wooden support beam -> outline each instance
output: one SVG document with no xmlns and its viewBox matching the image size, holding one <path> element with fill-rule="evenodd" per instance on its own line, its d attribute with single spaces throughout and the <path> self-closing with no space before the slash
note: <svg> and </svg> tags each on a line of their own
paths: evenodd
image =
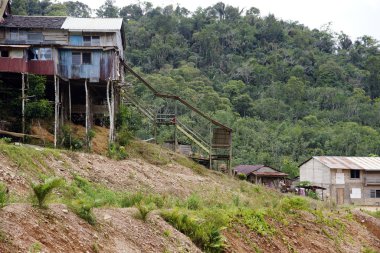
<svg viewBox="0 0 380 253">
<path fill-rule="evenodd" d="M 5 135 L 21 138 L 28 137 L 39 139 L 44 139 L 44 137 L 36 135 L 30 135 L 21 133 L 13 132 L 2 130 L 0 130 L 0 134 Z"/>
<path fill-rule="evenodd" d="M 112 90 L 113 88 L 112 82 L 109 79 L 107 82 L 107 91 L 106 89 L 107 102 L 109 117 L 110 124 L 109 129 L 109 144 L 113 143 L 114 141 L 114 120 L 113 113 L 114 109 L 113 106 L 113 102 L 112 95 L 113 97 L 113 93 L 111 90 L 111 95 L 110 93 L 110 89 Z"/>
<path fill-rule="evenodd" d="M 88 88 L 87 79 L 85 79 L 85 85 L 86 103 L 86 113 L 85 118 L 86 136 L 86 144 L 89 152 L 91 148 L 90 138 L 89 133 L 90 135 L 90 104 L 89 106 L 90 100 L 90 96 Z"/>
<path fill-rule="evenodd" d="M 26 100 L 25 89 L 25 75 L 26 74 L 22 73 L 22 134 L 25 134 L 25 104 Z M 23 141 L 25 141 L 24 136 L 23 137 Z"/>
<path fill-rule="evenodd" d="M 114 82 L 111 81 L 111 105 L 112 119 L 110 123 L 110 127 L 112 127 L 112 132 L 111 139 L 113 143 L 115 140 L 115 87 Z"/>
<path fill-rule="evenodd" d="M 55 97 L 55 113 L 54 130 L 54 146 L 56 149 L 58 140 L 59 124 L 59 80 L 56 75 L 54 75 L 54 79 Z"/>
<path fill-rule="evenodd" d="M 71 84 L 69 79 L 68 84 L 68 107 L 69 111 L 68 114 L 69 114 L 68 116 L 70 129 L 71 129 L 71 118 L 72 109 L 71 92 Z M 69 142 L 71 148 L 72 137 L 71 132 L 71 130 L 70 131 L 69 138 Z"/>
</svg>

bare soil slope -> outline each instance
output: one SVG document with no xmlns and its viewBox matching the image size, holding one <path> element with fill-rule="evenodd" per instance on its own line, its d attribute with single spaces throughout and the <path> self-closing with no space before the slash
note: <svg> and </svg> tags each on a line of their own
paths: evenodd
<svg viewBox="0 0 380 253">
<path fill-rule="evenodd" d="M 122 161 L 116 161 L 100 155 L 62 151 L 48 151 L 34 147 L 0 147 L 0 180 L 6 183 L 11 193 L 12 204 L 0 209 L 0 252 L 26 252 L 41 249 L 41 252 L 201 252 L 192 241 L 186 236 L 175 229 L 160 217 L 158 211 L 151 212 L 146 222 L 136 218 L 137 208 L 116 208 L 106 207 L 93 209 L 98 223 L 93 227 L 73 213 L 64 204 L 50 204 L 48 209 L 38 209 L 27 203 L 27 197 L 31 192 L 30 182 L 38 180 L 39 174 L 54 175 L 64 178 L 68 181 L 72 180 L 74 175 L 79 175 L 89 180 L 103 185 L 110 189 L 129 192 L 144 191 L 186 199 L 193 191 L 205 195 L 210 194 L 216 199 L 230 193 L 243 194 L 248 184 L 230 178 L 220 173 L 203 170 L 172 152 L 159 148 L 152 153 L 148 144 L 138 144 L 138 148 L 129 150 L 130 158 Z M 332 221 L 319 220 L 315 215 L 305 212 L 288 218 L 284 224 L 269 218 L 268 222 L 278 231 L 272 235 L 261 235 L 246 226 L 233 222 L 223 232 L 227 245 L 226 252 L 361 252 L 368 247 L 380 253 L 380 239 L 374 229 L 368 230 L 364 223 L 356 221 L 350 211 L 341 209 L 340 216 L 335 213 Z M 241 201 L 247 202 L 260 197 L 258 192 L 257 196 L 241 195 Z M 260 203 L 271 205 L 264 198 Z M 25 151 L 32 157 L 33 162 L 25 155 Z M 281 199 L 281 194 L 269 193 Z M 147 157 L 147 152 L 152 155 Z M 344 231 L 339 228 L 345 227 Z"/>
</svg>

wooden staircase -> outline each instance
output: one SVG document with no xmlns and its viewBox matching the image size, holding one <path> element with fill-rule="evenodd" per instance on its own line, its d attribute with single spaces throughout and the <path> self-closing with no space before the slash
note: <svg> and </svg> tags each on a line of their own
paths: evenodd
<svg viewBox="0 0 380 253">
<path fill-rule="evenodd" d="M 193 106 L 185 100 L 177 96 L 169 94 L 161 93 L 156 90 L 144 79 L 130 68 L 125 62 L 121 60 L 126 70 L 139 80 L 142 83 L 152 92 L 155 98 L 160 98 L 168 100 L 174 103 L 179 103 L 182 107 L 187 108 L 193 113 L 201 118 L 206 122 L 205 126 L 198 126 L 209 132 L 208 138 L 186 124 L 185 124 L 179 120 L 179 116 L 176 109 L 172 111 L 166 108 L 162 108 L 158 109 L 153 107 L 152 104 L 148 104 L 140 99 L 131 92 L 129 88 L 123 86 L 122 101 L 123 103 L 130 106 L 134 106 L 137 110 L 155 125 L 155 129 L 160 125 L 173 125 L 178 132 L 183 134 L 188 139 L 203 151 L 206 155 L 206 157 L 192 157 L 193 159 L 198 161 L 203 164 L 207 164 L 211 168 L 214 161 L 225 161 L 229 173 L 231 173 L 232 145 L 232 129 L 213 119 Z"/>
</svg>

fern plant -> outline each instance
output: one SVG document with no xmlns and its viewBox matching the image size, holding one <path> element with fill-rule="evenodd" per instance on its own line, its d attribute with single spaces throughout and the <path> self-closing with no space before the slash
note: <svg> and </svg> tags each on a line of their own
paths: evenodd
<svg viewBox="0 0 380 253">
<path fill-rule="evenodd" d="M 62 178 L 52 177 L 47 179 L 42 183 L 38 184 L 32 184 L 32 188 L 35 196 L 37 200 L 38 207 L 42 208 L 46 207 L 45 203 L 46 203 L 47 196 L 51 193 L 53 189 L 57 188 L 63 185 L 64 181 Z"/>
<path fill-rule="evenodd" d="M 6 185 L 2 183 L 0 183 L 0 208 L 4 207 L 4 205 L 5 207 L 8 201 L 8 190 Z"/>
</svg>

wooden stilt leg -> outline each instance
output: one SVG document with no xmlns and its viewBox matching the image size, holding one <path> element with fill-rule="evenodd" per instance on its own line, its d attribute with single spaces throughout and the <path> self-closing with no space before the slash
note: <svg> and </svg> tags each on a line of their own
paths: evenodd
<svg viewBox="0 0 380 253">
<path fill-rule="evenodd" d="M 57 78 L 58 77 L 54 76 L 54 80 L 55 94 L 55 113 L 54 130 L 54 146 L 56 149 L 57 145 L 58 137 L 58 133 L 59 115 L 59 86 L 57 82 Z"/>
<path fill-rule="evenodd" d="M 90 129 L 90 125 L 89 118 L 90 116 L 89 99 L 90 101 L 89 94 L 87 80 L 86 78 L 85 81 L 85 85 L 86 103 L 86 113 L 85 118 L 86 136 L 86 142 L 88 150 L 89 152 L 91 147 L 89 135 Z"/>
<path fill-rule="evenodd" d="M 26 74 L 22 73 L 22 134 L 25 134 L 25 98 L 26 100 L 25 95 L 25 75 Z M 23 142 L 25 141 L 25 137 L 23 137 Z"/>
</svg>

